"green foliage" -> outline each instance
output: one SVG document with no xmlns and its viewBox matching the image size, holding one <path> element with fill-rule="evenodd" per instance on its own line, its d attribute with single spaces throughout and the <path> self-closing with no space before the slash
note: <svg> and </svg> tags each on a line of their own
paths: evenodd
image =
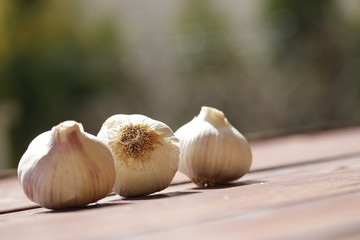
<svg viewBox="0 0 360 240">
<path fill-rule="evenodd" d="M 185 2 L 181 10 L 176 27 L 178 39 L 179 75 L 185 89 L 182 105 L 179 110 L 179 120 L 183 117 L 183 112 L 197 113 L 202 105 L 206 105 L 216 107 L 235 116 L 229 116 L 235 119 L 239 112 L 229 111 L 231 109 L 238 109 L 240 103 L 246 95 L 240 93 L 245 90 L 244 84 L 242 64 L 238 55 L 238 50 L 235 44 L 235 40 L 229 36 L 229 29 L 226 17 L 210 2 L 206 0 L 194 1 L 189 0 Z M 241 120 L 237 122 L 241 124 Z"/>
<path fill-rule="evenodd" d="M 81 13 L 74 2 L 50 1 L 13 1 L 7 1 L 6 9 L 1 28 L 7 30 L 1 32 L 2 43 L 7 46 L 0 49 L 0 60 L 2 66 L 0 70 L 1 84 L 0 98 L 14 101 L 20 106 L 20 114 L 19 119 L 14 125 L 11 133 L 14 149 L 14 166 L 31 139 L 41 132 L 49 129 L 60 122 L 69 119 L 79 119 L 78 111 L 84 103 L 102 92 L 116 87 L 119 75 L 118 59 L 119 41 L 115 27 L 109 20 L 104 19 L 99 22 L 82 22 Z"/>
<path fill-rule="evenodd" d="M 206 73 L 215 73 L 219 71 L 225 72 L 237 67 L 238 60 L 233 47 L 227 36 L 228 31 L 223 16 L 215 10 L 213 8 L 212 4 L 205 0 L 200 0 L 198 1 L 187 1 L 181 14 L 179 19 L 178 30 L 180 54 L 183 58 L 183 64 L 182 69 L 186 72 L 192 75 L 201 75 L 197 77 L 199 78 Z"/>
<path fill-rule="evenodd" d="M 193 0 L 183 1 L 174 26 L 177 41 L 164 46 L 174 46 L 176 54 L 174 61 L 164 63 L 162 59 L 152 68 L 151 62 L 142 61 L 137 65 L 135 60 L 149 53 L 154 55 L 149 57 L 171 56 L 171 51 L 164 55 L 146 51 L 131 58 L 123 31 L 119 31 L 121 25 L 110 16 L 98 17 L 96 11 L 86 16 L 84 6 L 77 1 L 5 0 L 0 2 L 0 101 L 15 102 L 19 107 L 19 113 L 10 135 L 12 139 L 14 167 L 30 141 L 37 135 L 64 120 L 71 119 L 81 121 L 89 132 L 95 133 L 106 116 L 117 113 L 135 113 L 152 114 L 169 119 L 169 125 L 182 125 L 198 112 L 203 104 L 223 110 L 231 122 L 244 133 L 280 129 L 287 130 L 309 125 L 324 126 L 330 122 L 360 120 L 360 21 L 346 22 L 340 13 L 335 0 L 306 1 L 264 0 L 265 9 L 264 18 L 267 31 L 248 36 L 262 36 L 246 52 L 247 58 L 242 58 L 243 44 L 247 38 L 236 39 L 239 29 L 233 26 L 242 26 L 235 21 L 243 18 L 228 17 L 226 7 L 220 9 L 221 1 Z M 264 44 L 254 56 L 248 54 L 256 43 Z M 156 47 L 157 43 L 144 41 L 139 43 L 147 47 Z M 171 67 L 165 71 L 156 72 L 159 66 Z M 168 82 L 162 74 L 175 80 L 180 82 Z M 256 32 L 261 29 L 259 21 L 255 21 Z M 165 110 L 156 106 L 162 100 Z M 138 81 L 133 76 L 144 76 L 143 80 Z M 146 71 L 154 71 L 146 78 Z M 132 38 L 139 29 L 134 29 Z M 134 75 L 134 69 L 141 70 Z M 157 84 L 152 83 L 157 76 Z M 163 82 L 164 88 L 159 87 Z"/>
<path fill-rule="evenodd" d="M 356 82 L 360 76 L 357 69 L 348 67 L 354 62 L 352 51 L 348 48 L 354 47 L 349 40 L 352 34 L 345 28 L 345 24 L 337 11 L 335 2 L 326 0 L 316 1 L 294 1 L 272 0 L 267 2 L 266 14 L 269 30 L 272 34 L 272 47 L 274 68 L 281 72 L 283 78 L 279 84 L 290 93 L 283 103 L 287 112 L 282 125 L 290 127 L 313 124 L 324 125 L 328 122 L 334 122 L 359 117 L 359 112 L 351 106 L 359 105 L 356 99 L 359 86 Z"/>
</svg>

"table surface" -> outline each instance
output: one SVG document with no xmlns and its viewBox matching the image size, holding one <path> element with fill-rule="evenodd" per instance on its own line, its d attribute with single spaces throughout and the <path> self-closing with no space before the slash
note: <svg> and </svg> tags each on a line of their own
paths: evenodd
<svg viewBox="0 0 360 240">
<path fill-rule="evenodd" d="M 360 239 L 360 126 L 318 132 L 306 133 L 250 142 L 253 153 L 253 164 L 249 173 L 234 183 L 217 187 L 201 188 L 196 186 L 180 173 L 176 175 L 171 185 L 163 191 L 141 198 L 127 199 L 113 194 L 92 205 L 78 209 L 59 211 L 53 211 L 38 206 L 26 198 L 21 189 L 15 175 L 2 175 L 0 179 L 0 239 L 134 239 L 309 239 Z"/>
</svg>

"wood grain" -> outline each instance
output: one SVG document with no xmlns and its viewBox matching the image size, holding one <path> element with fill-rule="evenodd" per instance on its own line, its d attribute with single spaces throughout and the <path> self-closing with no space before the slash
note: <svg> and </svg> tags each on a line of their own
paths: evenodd
<svg viewBox="0 0 360 240">
<path fill-rule="evenodd" d="M 327 158 L 341 158 L 341 157 L 360 153 L 360 127 L 349 127 L 349 128 L 333 130 L 322 132 L 309 133 L 299 134 L 253 142 L 251 144 L 254 159 L 251 170 L 257 170 L 271 167 L 297 163 L 311 162 Z"/>
<path fill-rule="evenodd" d="M 37 207 L 24 197 L 15 177 L 0 180 L 0 194 L 2 200 L 0 216 L 0 239 L 19 239 L 25 236 L 40 239 L 179 239 L 189 238 L 196 239 L 354 239 L 360 237 L 360 161 L 359 144 L 360 128 L 350 128 L 313 134 L 304 134 L 251 143 L 254 155 L 253 170 L 234 183 L 218 187 L 200 188 L 189 182 L 185 176 L 179 173 L 174 179 L 173 184 L 161 192 L 142 198 L 127 199 L 114 195 L 106 197 L 96 204 L 83 208 L 57 212 Z"/>
</svg>

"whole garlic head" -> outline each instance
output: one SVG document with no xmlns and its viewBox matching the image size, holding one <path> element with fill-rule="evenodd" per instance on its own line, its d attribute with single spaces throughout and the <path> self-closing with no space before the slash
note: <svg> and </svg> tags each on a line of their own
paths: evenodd
<svg viewBox="0 0 360 240">
<path fill-rule="evenodd" d="M 252 156 L 250 147 L 247 141 L 242 134 L 229 123 L 222 112 L 214 108 L 202 106 L 200 114 L 191 121 L 180 128 L 175 132 L 175 136 L 180 140 L 180 156 L 179 171 L 186 175 L 196 184 L 200 186 L 219 184 L 229 182 L 239 178 L 249 171 L 252 161 Z"/>
<path fill-rule="evenodd" d="M 104 123 L 97 136 L 108 145 L 113 154 L 115 162 L 116 178 L 115 184 L 113 190 L 121 196 L 128 197 L 144 196 L 164 189 L 169 186 L 178 168 L 179 158 L 179 145 L 178 140 L 174 135 L 172 130 L 165 124 L 140 114 L 127 115 L 123 114 L 120 114 L 109 117 Z"/>
<path fill-rule="evenodd" d="M 107 146 L 100 141 L 94 136 L 84 132 L 82 125 L 74 121 L 65 121 L 54 127 L 49 131 L 42 133 L 33 140 L 19 162 L 18 169 L 18 176 L 23 190 L 28 198 L 34 202 L 44 207 L 52 209 L 58 209 L 83 206 L 95 202 L 110 193 L 114 184 L 115 178 L 115 173 L 112 155 Z"/>
</svg>

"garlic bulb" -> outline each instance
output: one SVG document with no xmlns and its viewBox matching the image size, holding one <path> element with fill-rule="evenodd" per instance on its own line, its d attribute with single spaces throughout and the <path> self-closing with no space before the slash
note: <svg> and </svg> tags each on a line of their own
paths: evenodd
<svg viewBox="0 0 360 240">
<path fill-rule="evenodd" d="M 144 196 L 164 189 L 169 186 L 178 168 L 179 158 L 179 147 L 178 140 L 174 135 L 172 130 L 165 124 L 142 115 L 137 114 L 131 115 L 119 114 L 110 117 L 105 121 L 97 136 L 109 146 L 115 161 L 116 180 L 113 190 L 121 196 L 128 197 Z"/>
<path fill-rule="evenodd" d="M 112 155 L 107 146 L 100 141 L 94 136 L 84 132 L 82 125 L 74 121 L 65 121 L 54 127 L 49 131 L 42 133 L 33 140 L 19 162 L 18 169 L 18 175 L 22 188 L 29 199 L 38 204 L 44 207 L 52 209 L 57 209 L 83 206 L 96 201 L 104 197 L 111 192 L 115 179 L 115 173 Z"/>
<path fill-rule="evenodd" d="M 202 107 L 199 115 L 191 121 L 180 128 L 175 132 L 175 136 L 180 140 L 180 156 L 179 171 L 185 174 L 196 184 L 200 186 L 219 184 L 232 181 L 237 179 L 244 175 L 250 168 L 252 160 L 252 156 L 250 147 L 244 136 L 229 123 L 222 112 L 214 108 L 208 107 Z"/>
</svg>

